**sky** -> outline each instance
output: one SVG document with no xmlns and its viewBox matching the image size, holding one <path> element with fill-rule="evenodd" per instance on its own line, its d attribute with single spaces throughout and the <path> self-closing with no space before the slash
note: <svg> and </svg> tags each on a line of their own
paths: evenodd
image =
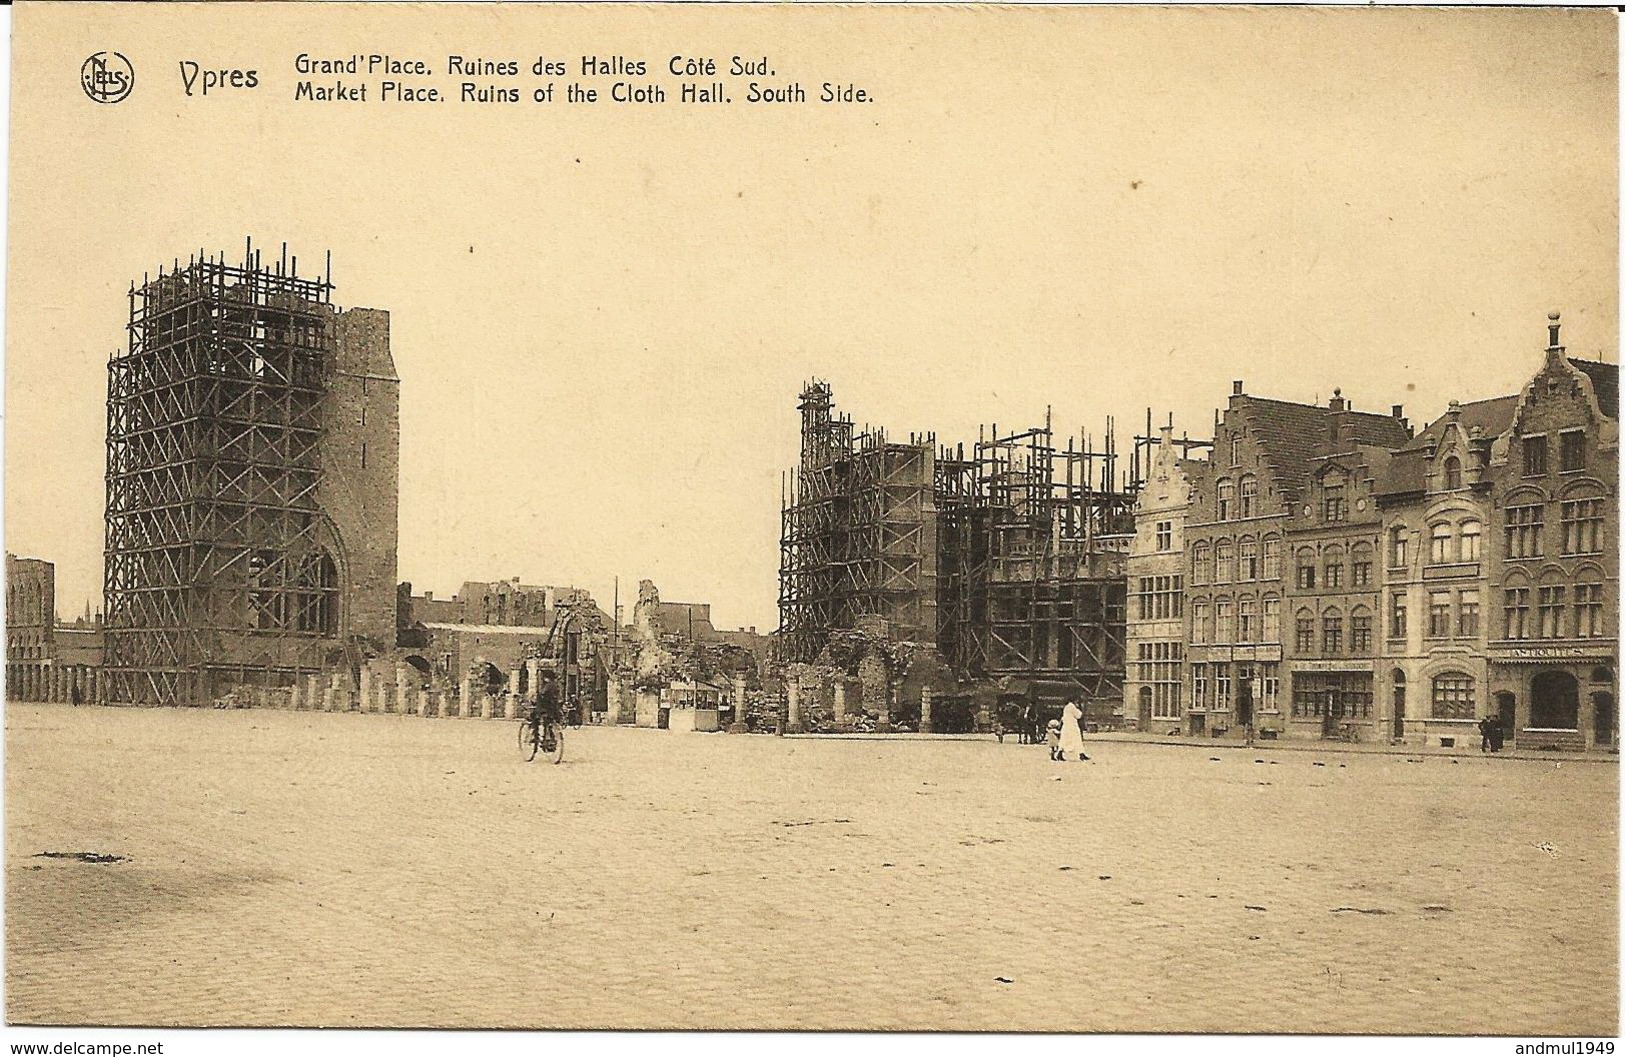
<svg viewBox="0 0 1625 1057">
<path fill-rule="evenodd" d="M 1258 396 L 1325 401 L 1335 387 L 1367 411 L 1402 403 L 1417 426 L 1462 401 L 1514 392 L 1540 364 L 1547 311 L 1560 310 L 1571 355 L 1618 360 L 1616 17 L 1608 11 L 702 8 L 429 9 L 294 5 L 259 10 L 247 35 L 229 5 L 185 13 L 64 3 L 15 13 L 5 398 L 6 549 L 56 562 L 60 613 L 69 619 L 100 599 L 106 358 L 122 347 L 129 281 L 197 248 L 288 247 L 305 268 L 331 250 L 337 303 L 388 309 L 401 388 L 400 579 L 447 596 L 467 579 L 585 586 L 607 607 L 616 577 L 624 605 L 648 577 L 667 600 L 711 602 L 718 626 L 775 627 L 781 473 L 796 461 L 796 394 L 809 377 L 829 380 L 839 408 L 865 423 L 971 441 L 982 423 L 1024 427 L 1052 409 L 1058 433 L 1143 428 L 1146 408 L 1203 437 L 1236 378 Z M 598 107 L 295 103 L 295 55 L 360 52 L 423 56 L 442 74 L 449 53 L 521 60 L 621 52 L 662 71 L 671 55 L 768 55 L 780 81 L 863 83 L 876 101 L 853 106 Z M 80 63 L 105 47 L 128 56 L 139 78 L 124 103 L 98 106 L 78 89 Z M 260 88 L 186 98 L 177 69 L 181 60 L 259 70 Z"/>
</svg>

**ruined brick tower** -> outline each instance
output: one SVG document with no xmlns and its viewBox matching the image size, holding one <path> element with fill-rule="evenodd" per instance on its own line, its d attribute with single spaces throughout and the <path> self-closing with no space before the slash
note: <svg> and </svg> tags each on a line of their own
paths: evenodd
<svg viewBox="0 0 1625 1057">
<path fill-rule="evenodd" d="M 127 346 L 109 362 L 105 563 L 106 665 L 102 697 L 113 704 L 192 704 L 208 702 L 238 685 L 284 685 L 328 667 L 357 668 L 366 656 L 392 647 L 395 633 L 399 383 L 390 353 L 388 312 L 334 307 L 329 279 L 299 277 L 296 257 L 265 266 L 250 245 L 240 266 L 201 253 L 131 287 Z"/>
</svg>

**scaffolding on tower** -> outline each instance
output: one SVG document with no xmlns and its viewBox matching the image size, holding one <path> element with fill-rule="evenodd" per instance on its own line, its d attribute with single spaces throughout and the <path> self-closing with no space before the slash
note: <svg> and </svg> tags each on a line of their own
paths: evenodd
<svg viewBox="0 0 1625 1057">
<path fill-rule="evenodd" d="M 106 661 L 104 697 L 115 704 L 206 703 L 229 684 L 284 685 L 321 669 L 333 644 L 339 594 L 330 544 L 318 505 L 324 401 L 333 364 L 334 316 L 328 275 L 301 278 L 296 257 L 266 265 L 250 243 L 239 265 L 203 251 L 129 288 L 128 345 L 108 362 L 105 549 Z"/>
</svg>

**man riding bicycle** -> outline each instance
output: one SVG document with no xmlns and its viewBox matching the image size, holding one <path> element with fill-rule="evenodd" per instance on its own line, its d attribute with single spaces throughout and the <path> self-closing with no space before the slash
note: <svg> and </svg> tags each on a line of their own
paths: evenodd
<svg viewBox="0 0 1625 1057">
<path fill-rule="evenodd" d="M 543 746 L 544 751 L 551 751 L 546 743 L 553 731 L 562 723 L 563 715 L 555 680 L 550 673 L 545 673 L 539 681 L 538 689 L 531 702 L 526 721 L 533 735 Z M 546 734 L 542 731 L 545 722 Z"/>
</svg>

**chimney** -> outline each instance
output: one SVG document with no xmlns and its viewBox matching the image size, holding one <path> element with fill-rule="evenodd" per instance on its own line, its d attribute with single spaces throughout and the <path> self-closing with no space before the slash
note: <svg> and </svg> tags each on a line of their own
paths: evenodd
<svg viewBox="0 0 1625 1057">
<path fill-rule="evenodd" d="M 1341 394 L 1341 388 L 1336 388 L 1332 397 L 1329 402 L 1329 409 L 1334 412 L 1341 412 L 1345 410 L 1347 405 Z"/>
<path fill-rule="evenodd" d="M 1234 380 L 1233 383 L 1232 395 L 1243 395 L 1244 391 L 1243 380 Z"/>
<path fill-rule="evenodd" d="M 1405 417 L 1403 411 L 1403 404 L 1395 404 L 1391 406 L 1391 416 L 1394 418 L 1403 422 Z"/>
<path fill-rule="evenodd" d="M 1563 347 L 1559 344 L 1560 321 L 1560 312 L 1554 311 L 1548 314 L 1549 350 L 1559 350 Z"/>
</svg>

